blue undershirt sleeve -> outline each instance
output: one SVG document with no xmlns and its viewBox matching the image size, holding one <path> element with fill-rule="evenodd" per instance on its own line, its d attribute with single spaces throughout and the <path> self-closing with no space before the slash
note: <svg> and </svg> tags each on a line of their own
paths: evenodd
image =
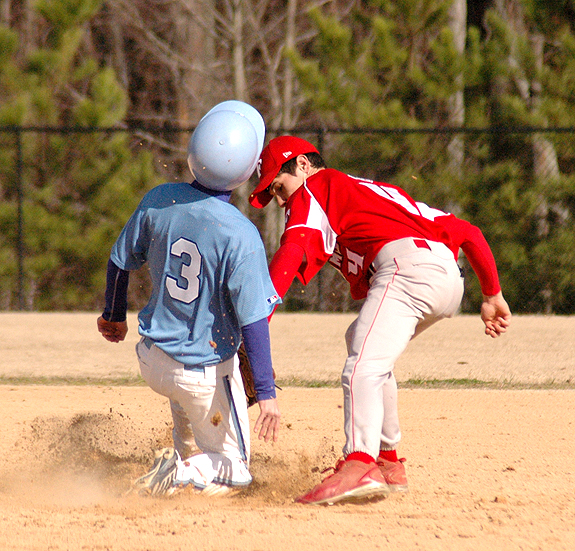
<svg viewBox="0 0 575 551">
<path fill-rule="evenodd" d="M 129 272 L 121 269 L 110 259 L 107 268 L 107 279 L 105 295 L 105 308 L 102 316 L 106 321 L 119 322 L 126 320 L 127 308 L 127 295 L 129 280 Z"/>
<path fill-rule="evenodd" d="M 242 327 L 242 333 L 245 349 L 252 368 L 256 398 L 259 401 L 277 397 L 276 396 L 272 365 L 269 325 L 266 317 L 256 322 Z"/>
</svg>

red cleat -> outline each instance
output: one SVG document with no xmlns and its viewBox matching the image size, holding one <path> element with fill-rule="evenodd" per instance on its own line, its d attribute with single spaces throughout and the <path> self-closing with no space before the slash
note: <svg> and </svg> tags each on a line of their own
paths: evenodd
<svg viewBox="0 0 575 551">
<path fill-rule="evenodd" d="M 378 496 L 383 497 L 389 494 L 390 489 L 378 466 L 375 462 L 368 464 L 355 460 L 346 461 L 340 460 L 336 465 L 334 472 L 309 492 L 297 498 L 295 502 L 306 504 L 324 504 L 331 505 L 337 502 L 364 500 Z"/>
<path fill-rule="evenodd" d="M 386 460 L 382 458 L 377 458 L 377 464 L 389 488 L 390 492 L 408 492 L 408 486 L 405 468 L 403 464 L 405 461 L 405 457 L 394 462 Z"/>
</svg>

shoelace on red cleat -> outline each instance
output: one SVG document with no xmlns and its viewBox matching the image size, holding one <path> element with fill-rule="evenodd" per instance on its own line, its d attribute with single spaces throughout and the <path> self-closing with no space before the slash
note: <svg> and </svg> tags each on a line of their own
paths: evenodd
<svg viewBox="0 0 575 551">
<path fill-rule="evenodd" d="M 339 459 L 336 463 L 336 465 L 334 466 L 327 467 L 326 469 L 322 470 L 320 474 L 324 474 L 330 471 L 334 471 L 324 478 L 328 478 L 334 474 L 336 474 L 342 468 L 345 463 L 345 459 Z"/>
</svg>

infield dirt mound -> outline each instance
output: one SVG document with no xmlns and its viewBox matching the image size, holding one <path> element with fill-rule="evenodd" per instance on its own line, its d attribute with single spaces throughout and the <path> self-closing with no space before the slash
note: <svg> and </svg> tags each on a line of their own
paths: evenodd
<svg viewBox="0 0 575 551">
<path fill-rule="evenodd" d="M 125 413 L 112 412 L 106 413 L 80 413 L 70 417 L 37 417 L 24 427 L 21 436 L 14 444 L 14 455 L 20 458 L 18 468 L 11 472 L 2 485 L 4 491 L 24 499 L 33 498 L 35 503 L 67 505 L 93 505 L 125 496 L 131 486 L 131 481 L 145 473 L 152 464 L 155 450 L 172 445 L 170 420 L 166 417 L 150 424 Z M 251 467 L 254 483 L 242 493 L 241 499 L 249 498 L 266 503 L 284 503 L 292 501 L 301 489 L 314 483 L 313 474 L 318 470 L 314 465 L 333 463 L 336 449 L 332 446 L 329 454 L 326 449 L 319 449 L 314 457 L 300 454 L 298 458 L 274 458 L 264 449 L 253 453 Z M 20 461 L 27 465 L 25 472 L 20 469 Z"/>
</svg>

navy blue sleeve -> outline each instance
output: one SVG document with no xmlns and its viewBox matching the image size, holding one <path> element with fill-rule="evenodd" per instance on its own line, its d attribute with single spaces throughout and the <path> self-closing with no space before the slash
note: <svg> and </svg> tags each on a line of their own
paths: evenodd
<svg viewBox="0 0 575 551">
<path fill-rule="evenodd" d="M 242 327 L 242 333 L 245 349 L 252 368 L 257 401 L 276 398 L 276 396 L 272 365 L 269 326 L 267 318 L 264 318 L 256 322 Z"/>
<path fill-rule="evenodd" d="M 105 295 L 105 308 L 102 316 L 106 321 L 119 322 L 126 320 L 127 308 L 127 295 L 129 280 L 129 272 L 121 269 L 110 259 L 107 268 L 107 279 Z"/>
</svg>

